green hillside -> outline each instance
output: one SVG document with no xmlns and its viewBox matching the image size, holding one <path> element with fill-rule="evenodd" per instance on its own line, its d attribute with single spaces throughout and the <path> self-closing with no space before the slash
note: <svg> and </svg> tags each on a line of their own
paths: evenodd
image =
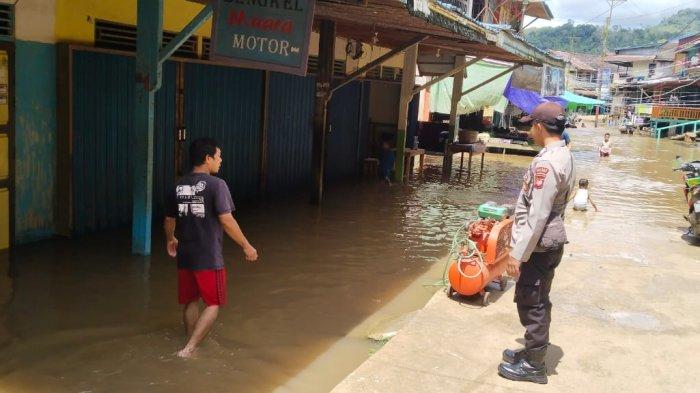
<svg viewBox="0 0 700 393">
<path fill-rule="evenodd" d="M 661 43 L 676 36 L 700 32 L 700 9 L 696 8 L 679 10 L 676 14 L 665 18 L 657 25 L 640 28 L 623 28 L 619 26 L 612 26 L 609 33 L 608 46 L 610 50 L 618 48 L 656 43 Z M 524 35 L 529 42 L 542 49 L 564 50 L 568 51 L 570 47 L 570 36 L 576 37 L 573 46 L 574 52 L 599 54 L 602 46 L 603 27 L 589 24 L 574 25 L 572 20 L 563 25 L 557 27 L 527 28 Z"/>
</svg>

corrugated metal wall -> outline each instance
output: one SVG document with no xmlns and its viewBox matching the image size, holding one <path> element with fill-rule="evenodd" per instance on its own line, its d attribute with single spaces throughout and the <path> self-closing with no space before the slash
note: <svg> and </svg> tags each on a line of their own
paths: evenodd
<svg viewBox="0 0 700 393">
<path fill-rule="evenodd" d="M 268 112 L 268 163 L 267 192 L 279 192 L 292 190 L 309 186 L 311 179 L 311 156 L 313 133 L 313 121 L 315 76 L 302 77 L 279 73 L 270 73 Z"/>
<path fill-rule="evenodd" d="M 326 180 L 335 180 L 357 174 L 360 170 L 358 145 L 362 131 L 360 127 L 362 114 L 364 110 L 363 95 L 363 82 L 355 81 L 334 92 L 329 107 L 329 122 L 330 132 L 327 137 L 326 172 Z"/>
<path fill-rule="evenodd" d="M 75 51 L 73 57 L 73 151 L 72 155 L 73 233 L 80 234 L 126 225 L 131 221 L 131 177 L 130 144 L 133 131 L 133 100 L 134 58 L 88 51 Z M 223 146 L 223 163 L 220 175 L 229 185 L 236 201 L 250 199 L 258 195 L 259 184 L 262 71 L 192 63 L 184 63 L 184 116 L 187 133 L 187 146 L 194 138 L 209 136 L 218 140 Z M 282 192 L 308 187 L 311 175 L 312 128 L 315 78 L 271 73 L 268 108 L 268 192 Z M 328 138 L 327 179 L 333 180 L 356 174 L 365 150 L 365 143 L 369 86 L 363 87 L 363 82 L 354 82 L 335 93 L 330 104 L 330 122 L 333 128 Z M 154 154 L 154 218 L 160 218 L 163 213 L 165 194 L 172 186 L 175 174 L 174 162 L 176 107 L 176 62 L 167 62 L 164 68 L 163 85 L 156 95 Z"/>
<path fill-rule="evenodd" d="M 248 199 L 257 195 L 259 182 L 260 130 L 262 84 L 262 71 L 210 65 L 187 63 L 185 67 L 184 97 L 185 109 L 185 123 L 188 143 L 199 137 L 214 137 L 222 146 L 222 155 L 223 161 L 219 176 L 227 182 L 235 201 Z"/>
<path fill-rule="evenodd" d="M 153 198 L 153 217 L 158 220 L 165 216 L 165 197 L 175 184 L 175 155 L 176 133 L 176 97 L 177 93 L 176 82 L 176 71 L 177 63 L 169 61 L 164 64 L 162 77 L 163 81 L 162 86 L 156 94 L 155 106 L 154 151 Z"/>
<path fill-rule="evenodd" d="M 133 127 L 134 58 L 123 56 L 86 51 L 75 51 L 73 58 L 73 116 L 72 155 L 73 233 L 81 234 L 120 226 L 131 222 L 131 163 L 130 144 Z M 174 120 L 175 64 L 170 62 L 165 65 L 163 73 L 163 88 L 157 92 L 154 164 L 154 216 L 162 213 L 162 202 L 166 184 L 172 184 L 172 171 L 174 136 L 167 136 L 174 133 Z"/>
</svg>

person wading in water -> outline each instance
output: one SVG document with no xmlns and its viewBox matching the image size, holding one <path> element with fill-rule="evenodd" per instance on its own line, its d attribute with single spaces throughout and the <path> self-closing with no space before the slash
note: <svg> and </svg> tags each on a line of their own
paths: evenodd
<svg viewBox="0 0 700 393">
<path fill-rule="evenodd" d="M 218 315 L 219 307 L 226 303 L 226 274 L 222 252 L 223 231 L 242 248 L 247 261 L 254 262 L 258 257 L 256 249 L 252 247 L 242 232 L 232 213 L 235 209 L 226 181 L 212 175 L 218 173 L 222 162 L 221 151 L 216 141 L 210 138 L 201 138 L 192 142 L 190 149 L 190 162 L 193 167 L 192 172 L 181 178 L 168 196 L 164 226 L 167 243 L 167 252 L 172 257 L 177 258 L 178 270 L 178 293 L 179 303 L 184 305 L 183 316 L 188 342 L 178 353 L 178 357 L 189 358 L 211 329 Z M 200 312 L 199 298 L 206 304 L 204 310 Z"/>
</svg>

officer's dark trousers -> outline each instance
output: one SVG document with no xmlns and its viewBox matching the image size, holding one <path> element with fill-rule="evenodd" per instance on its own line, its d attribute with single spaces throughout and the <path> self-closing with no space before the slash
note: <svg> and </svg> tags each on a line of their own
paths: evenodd
<svg viewBox="0 0 700 393">
<path fill-rule="evenodd" d="M 531 254 L 530 259 L 520 267 L 521 273 L 516 285 L 515 296 L 520 322 L 526 330 L 524 337 L 527 349 L 535 349 L 545 347 L 549 342 L 549 330 L 551 319 L 551 303 L 549 297 L 555 269 L 559 264 L 563 255 L 563 247 L 556 250 Z"/>
</svg>

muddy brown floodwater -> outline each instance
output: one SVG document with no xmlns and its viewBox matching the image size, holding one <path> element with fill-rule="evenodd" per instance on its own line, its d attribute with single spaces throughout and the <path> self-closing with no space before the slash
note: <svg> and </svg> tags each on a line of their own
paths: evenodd
<svg viewBox="0 0 700 393">
<path fill-rule="evenodd" d="M 176 270 L 174 262 L 166 257 L 161 236 L 154 239 L 154 254 L 148 258 L 129 256 L 129 233 L 120 231 L 67 240 L 53 240 L 18 247 L 12 260 L 1 258 L 0 295 L 0 391 L 17 392 L 229 391 L 264 392 L 280 388 L 287 391 L 327 391 L 379 346 L 366 339 L 356 339 L 353 350 L 329 352 L 363 322 L 432 268 L 442 265 L 453 233 L 482 201 L 513 202 L 520 187 L 522 171 L 531 158 L 488 154 L 483 178 L 454 175 L 450 182 L 440 182 L 440 158 L 428 157 L 426 171 L 405 187 L 371 182 L 330 185 L 322 208 L 309 207 L 305 196 L 267 201 L 257 206 L 241 206 L 237 217 L 261 256 L 259 263 L 247 265 L 233 242 L 227 242 L 224 249 L 229 275 L 229 303 L 223 310 L 213 332 L 193 360 L 183 361 L 172 355 L 184 343 L 179 308 L 176 302 Z M 615 135 L 616 154 L 604 161 L 598 159 L 594 144 L 603 134 L 600 130 L 573 130 L 575 156 L 581 171 L 591 179 L 592 194 L 603 211 L 594 222 L 581 221 L 575 225 L 604 228 L 606 219 L 619 221 L 620 217 L 657 223 L 681 232 L 683 205 L 677 173 L 670 171 L 675 155 L 698 159 L 697 148 L 664 140 L 658 145 L 648 137 Z M 437 288 L 428 288 L 406 298 L 404 309 L 419 309 Z M 327 363 L 325 368 L 317 365 L 319 357 Z M 333 372 L 326 372 L 329 364 L 336 365 Z"/>
</svg>

